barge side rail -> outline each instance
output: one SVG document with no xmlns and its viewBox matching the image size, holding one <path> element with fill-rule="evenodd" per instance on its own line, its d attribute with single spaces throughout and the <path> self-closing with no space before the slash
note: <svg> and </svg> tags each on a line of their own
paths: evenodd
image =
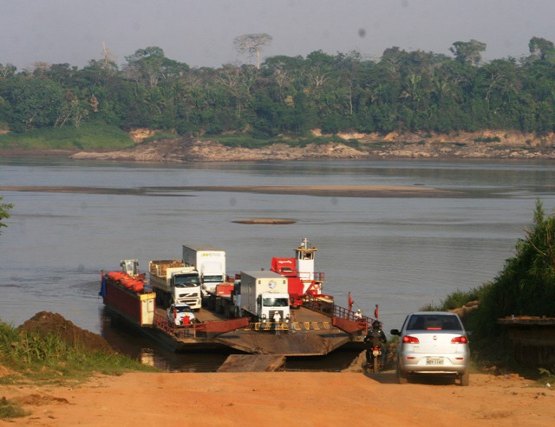
<svg viewBox="0 0 555 427">
<path fill-rule="evenodd" d="M 331 318 L 333 326 L 337 327 L 350 334 L 357 333 L 362 333 L 366 334 L 368 330 L 368 326 L 375 320 L 367 316 L 363 316 L 357 319 L 353 311 L 343 307 L 339 306 L 332 302 L 318 300 L 317 298 L 310 298 L 304 302 L 303 306 L 309 309 L 323 314 Z"/>
<path fill-rule="evenodd" d="M 154 324 L 156 328 L 161 330 L 167 334 L 174 336 L 179 339 L 186 338 L 196 338 L 196 328 L 197 324 L 193 324 L 179 327 L 174 325 L 170 324 L 165 316 L 155 312 L 154 319 Z"/>
<path fill-rule="evenodd" d="M 195 322 L 189 325 L 177 326 L 170 324 L 164 315 L 156 312 L 154 320 L 155 327 L 165 332 L 166 334 L 174 336 L 179 339 L 190 338 L 209 337 L 213 337 L 232 331 L 249 327 L 249 319 L 245 317 L 223 320 L 219 321 Z"/>
</svg>

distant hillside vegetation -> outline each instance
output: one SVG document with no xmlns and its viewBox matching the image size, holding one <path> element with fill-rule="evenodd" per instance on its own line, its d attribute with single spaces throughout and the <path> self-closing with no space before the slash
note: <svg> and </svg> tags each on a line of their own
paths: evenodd
<svg viewBox="0 0 555 427">
<path fill-rule="evenodd" d="M 72 137 L 62 130 L 103 123 L 108 128 L 126 131 L 137 128 L 157 129 L 178 136 L 247 135 L 257 140 L 284 135 L 308 136 L 311 129 L 320 129 L 324 135 L 351 132 L 387 134 L 391 132 L 426 132 L 435 133 L 470 132 L 492 129 L 542 134 L 555 131 L 555 48 L 551 41 L 533 36 L 529 44 L 530 55 L 522 59 L 504 58 L 482 63 L 481 56 L 487 45 L 475 40 L 454 42 L 451 48 L 452 56 L 421 51 L 407 51 L 394 47 L 386 49 L 379 60 L 364 59 L 357 53 L 330 55 L 317 50 L 304 57 L 277 56 L 269 58 L 259 66 L 228 64 L 218 68 L 194 68 L 166 57 L 163 50 L 155 46 L 137 50 L 121 68 L 108 60 L 91 60 L 87 66 L 80 68 L 67 64 L 39 64 L 32 70 L 18 70 L 12 65 L 0 63 L 0 131 L 28 135 L 25 139 L 10 139 L 10 144 L 50 146 L 55 139 L 61 147 L 102 148 L 104 137 L 122 147 L 129 143 L 123 135 L 107 134 Z M 34 139 L 29 132 L 45 129 L 58 130 L 50 138 L 44 134 Z"/>
</svg>

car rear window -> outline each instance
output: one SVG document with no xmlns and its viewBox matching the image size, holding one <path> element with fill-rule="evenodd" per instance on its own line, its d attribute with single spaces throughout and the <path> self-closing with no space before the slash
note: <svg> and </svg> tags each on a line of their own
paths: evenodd
<svg viewBox="0 0 555 427">
<path fill-rule="evenodd" d="M 457 317 L 453 315 L 436 315 L 412 315 L 409 321 L 407 328 L 409 330 L 431 330 L 462 331 L 462 327 Z"/>
</svg>

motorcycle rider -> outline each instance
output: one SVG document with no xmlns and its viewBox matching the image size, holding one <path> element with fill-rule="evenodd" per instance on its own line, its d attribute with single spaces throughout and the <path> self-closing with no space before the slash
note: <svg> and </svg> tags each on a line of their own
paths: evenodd
<svg viewBox="0 0 555 427">
<path fill-rule="evenodd" d="M 381 323 L 377 319 L 373 321 L 371 330 L 370 328 L 363 342 L 366 344 L 366 361 L 369 366 L 372 362 L 372 347 L 379 345 L 381 349 L 382 366 L 385 365 L 386 357 L 386 345 L 387 339 L 382 327 Z"/>
</svg>

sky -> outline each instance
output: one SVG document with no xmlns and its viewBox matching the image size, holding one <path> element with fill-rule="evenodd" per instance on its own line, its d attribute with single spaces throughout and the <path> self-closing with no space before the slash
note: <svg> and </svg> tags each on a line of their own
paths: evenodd
<svg viewBox="0 0 555 427">
<path fill-rule="evenodd" d="M 164 50 L 165 56 L 193 67 L 218 67 L 224 64 L 236 64 L 254 61 L 235 51 L 233 40 L 239 35 L 268 33 L 273 41 L 263 49 L 262 58 L 280 55 L 304 57 L 317 49 L 332 55 L 357 51 L 366 59 L 378 60 L 385 49 L 395 46 L 408 51 L 419 50 L 452 55 L 449 49 L 454 42 L 474 39 L 486 43 L 487 47 L 482 56 L 484 60 L 512 57 L 519 58 L 528 54 L 528 42 L 533 37 L 540 37 L 555 42 L 555 0 L 164 0 L 0 0 L 0 64 L 13 64 L 19 69 L 32 69 L 34 63 L 67 64 L 83 67 L 92 59 L 102 59 L 104 44 L 118 65 L 126 63 L 125 57 L 144 47 L 157 46 Z"/>
</svg>

